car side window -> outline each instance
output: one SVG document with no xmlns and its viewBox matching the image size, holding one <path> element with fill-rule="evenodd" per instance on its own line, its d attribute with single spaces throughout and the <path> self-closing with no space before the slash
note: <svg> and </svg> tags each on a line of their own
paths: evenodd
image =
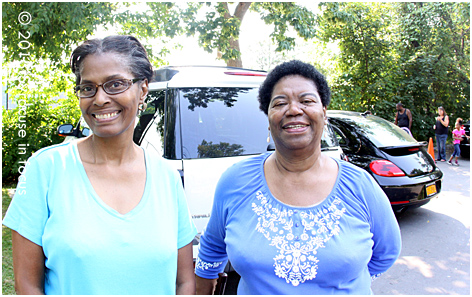
<svg viewBox="0 0 472 297">
<path fill-rule="evenodd" d="M 348 142 L 347 138 L 344 135 L 337 127 L 334 126 L 332 127 L 336 138 L 337 139 L 340 146 L 343 147 L 347 146 Z"/>
<path fill-rule="evenodd" d="M 355 153 L 359 151 L 361 147 L 361 143 L 356 134 L 348 129 L 342 122 L 330 119 L 337 138 L 340 145 L 344 152 L 348 154 Z"/>
</svg>

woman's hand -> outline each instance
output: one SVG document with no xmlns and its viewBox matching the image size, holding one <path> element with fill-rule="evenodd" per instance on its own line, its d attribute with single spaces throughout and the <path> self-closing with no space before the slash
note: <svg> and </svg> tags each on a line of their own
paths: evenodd
<svg viewBox="0 0 472 297">
<path fill-rule="evenodd" d="M 12 230 L 13 261 L 13 265 L 15 280 L 15 290 L 18 295 L 44 295 L 45 256 L 42 247 L 34 243 L 22 236 L 17 232 Z"/>
<path fill-rule="evenodd" d="M 178 250 L 177 276 L 176 283 L 176 295 L 195 295 L 196 292 L 195 277 L 193 265 L 193 257 L 192 242 L 183 247 Z"/>
</svg>

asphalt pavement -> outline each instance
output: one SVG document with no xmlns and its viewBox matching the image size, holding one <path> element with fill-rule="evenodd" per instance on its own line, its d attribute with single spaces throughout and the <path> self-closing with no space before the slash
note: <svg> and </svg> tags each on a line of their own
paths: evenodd
<svg viewBox="0 0 472 297">
<path fill-rule="evenodd" d="M 459 167 L 449 165 L 445 162 L 438 162 L 438 167 L 444 172 L 442 190 L 439 196 L 420 208 L 409 210 L 397 216 L 402 236 L 402 251 L 399 258 L 391 269 L 373 282 L 372 289 L 375 295 L 470 295 L 470 223 L 471 219 L 470 174 L 470 160 L 459 158 Z"/>
</svg>

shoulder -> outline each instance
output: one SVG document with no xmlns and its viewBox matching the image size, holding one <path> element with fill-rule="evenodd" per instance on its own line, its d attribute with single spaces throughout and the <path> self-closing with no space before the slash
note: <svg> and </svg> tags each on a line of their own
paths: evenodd
<svg viewBox="0 0 472 297">
<path fill-rule="evenodd" d="M 217 184 L 217 190 L 218 195 L 224 195 L 228 193 L 241 192 L 251 192 L 252 189 L 261 187 L 264 182 L 263 169 L 263 165 L 270 153 L 267 153 L 242 160 L 229 167 L 221 176 Z"/>
<path fill-rule="evenodd" d="M 236 163 L 231 166 L 222 174 L 221 179 L 230 178 L 234 179 L 235 178 L 243 178 L 247 176 L 251 176 L 255 174 L 261 174 L 261 169 L 265 161 L 270 154 L 271 153 L 263 154 L 245 159 Z"/>
<path fill-rule="evenodd" d="M 367 171 L 351 163 L 341 160 L 336 160 L 339 166 L 339 186 L 348 188 L 355 192 L 359 191 L 363 191 L 378 186 L 377 182 L 374 179 Z"/>
<path fill-rule="evenodd" d="M 351 174 L 355 173 L 356 174 L 364 174 L 364 173 L 368 174 L 365 170 L 349 162 L 342 160 L 332 158 L 337 162 L 340 172 L 340 174 L 347 174 L 347 173 Z"/>
<path fill-rule="evenodd" d="M 173 176 L 178 174 L 177 168 L 168 160 L 159 155 L 155 150 L 151 149 L 147 149 L 143 147 L 141 147 L 143 150 L 145 154 L 146 158 L 146 162 L 150 163 L 145 166 L 149 166 L 153 172 L 158 171 L 169 173 Z"/>
<path fill-rule="evenodd" d="M 30 157 L 29 162 L 31 161 L 44 162 L 48 160 L 51 160 L 59 158 L 63 159 L 73 154 L 73 147 L 75 144 L 74 140 L 70 142 L 58 144 L 43 148 L 33 153 L 34 154 Z"/>
</svg>

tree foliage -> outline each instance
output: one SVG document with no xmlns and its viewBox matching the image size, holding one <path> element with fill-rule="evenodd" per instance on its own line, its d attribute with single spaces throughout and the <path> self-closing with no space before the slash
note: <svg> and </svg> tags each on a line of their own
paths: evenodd
<svg viewBox="0 0 472 297">
<path fill-rule="evenodd" d="M 367 109 L 388 120 L 393 120 L 395 113 L 395 104 L 400 102 L 413 113 L 413 133 L 418 139 L 426 140 L 433 135 L 432 128 L 437 107 L 444 106 L 450 115 L 454 117 L 469 118 L 470 100 L 470 3 L 432 2 L 430 3 L 321 3 L 322 14 L 318 20 L 320 27 L 320 37 L 326 42 L 338 42 L 340 49 L 336 71 L 332 80 L 333 98 L 331 108 L 363 111 Z"/>
<path fill-rule="evenodd" d="M 230 5 L 226 2 L 219 2 L 215 4 L 207 3 L 207 5 L 191 6 L 186 10 L 185 18 L 183 20 L 187 27 L 186 31 L 189 36 L 198 35 L 199 44 L 208 52 L 218 51 L 219 55 L 218 57 L 224 60 L 228 66 L 234 66 L 241 67 L 243 66 L 239 44 L 239 37 L 241 24 L 247 11 L 251 10 L 259 13 L 266 24 L 275 26 L 271 36 L 272 40 L 277 44 L 276 52 L 291 50 L 295 47 L 295 38 L 291 37 L 287 34 L 290 28 L 293 28 L 298 35 L 306 40 L 315 36 L 315 14 L 304 7 L 291 2 L 240 2 L 235 4 L 233 13 L 230 10 Z M 198 18 L 198 12 L 205 6 L 207 10 L 204 18 Z"/>
<path fill-rule="evenodd" d="M 65 67 L 63 61 L 66 54 L 70 54 L 74 46 L 94 33 L 98 25 L 109 25 L 113 19 L 113 12 L 116 8 L 116 4 L 105 2 L 2 2 L 2 37 L 4 60 L 9 61 L 22 60 L 26 58 L 33 60 L 48 59 L 61 69 Z"/>
<path fill-rule="evenodd" d="M 16 109 L 6 110 L 3 106 L 2 117 L 3 130 L 2 137 L 2 177 L 4 182 L 12 182 L 19 176 L 26 161 L 33 153 L 44 147 L 61 142 L 64 139 L 57 134 L 57 127 L 64 123 L 75 123 L 80 116 L 77 99 L 70 100 L 74 97 L 72 79 L 64 79 L 61 71 L 52 71 L 48 67 L 41 70 L 31 66 L 31 63 L 23 62 L 14 69 L 8 69 L 11 75 L 16 77 L 16 81 L 21 83 L 10 89 L 8 94 L 17 104 Z M 28 69 L 27 74 L 23 69 Z"/>
</svg>

